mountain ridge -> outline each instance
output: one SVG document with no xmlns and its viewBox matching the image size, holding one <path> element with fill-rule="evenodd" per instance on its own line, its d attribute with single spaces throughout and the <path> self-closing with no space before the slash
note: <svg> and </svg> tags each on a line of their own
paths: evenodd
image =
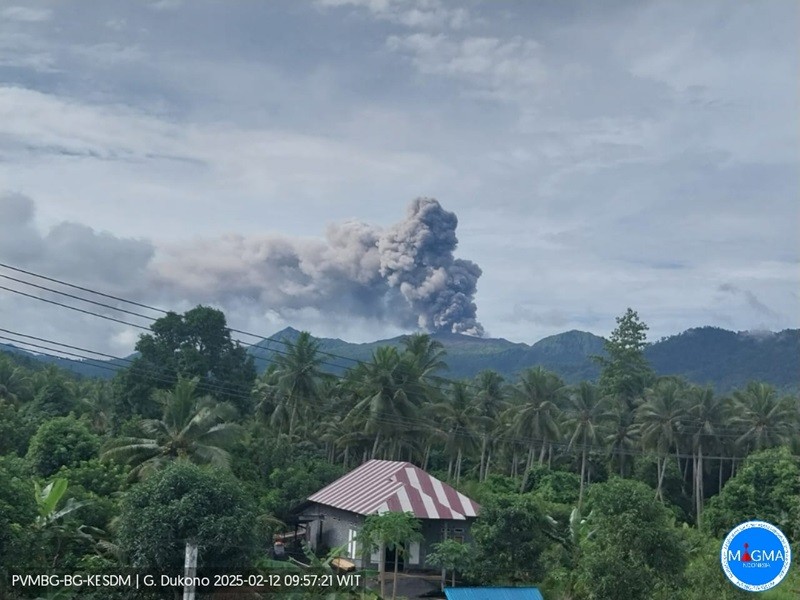
<svg viewBox="0 0 800 600">
<path fill-rule="evenodd" d="M 800 390 L 800 329 L 786 329 L 778 332 L 748 331 L 735 332 L 712 326 L 701 326 L 649 343 L 644 353 L 658 375 L 679 375 L 696 384 L 710 385 L 720 393 L 744 386 L 750 380 L 766 381 L 782 390 L 793 391 Z M 470 378 L 483 369 L 493 369 L 511 380 L 525 368 L 540 366 L 557 373 L 568 383 L 597 379 L 601 368 L 591 357 L 603 354 L 605 339 L 589 332 L 571 330 L 543 338 L 532 344 L 510 341 L 503 338 L 481 338 L 454 333 L 435 333 L 431 336 L 445 346 L 448 369 L 444 376 L 455 379 Z M 317 338 L 322 355 L 324 369 L 339 375 L 356 362 L 369 360 L 377 347 L 385 345 L 402 346 L 402 336 L 355 344 L 338 338 Z M 117 368 L 127 365 L 131 356 L 124 359 L 83 361 L 36 354 L 9 344 L 0 344 L 0 350 L 31 358 L 45 364 L 54 364 L 83 376 L 109 378 Z M 301 332 L 289 326 L 247 348 L 260 372 L 285 349 L 285 342 L 294 342 Z"/>
</svg>

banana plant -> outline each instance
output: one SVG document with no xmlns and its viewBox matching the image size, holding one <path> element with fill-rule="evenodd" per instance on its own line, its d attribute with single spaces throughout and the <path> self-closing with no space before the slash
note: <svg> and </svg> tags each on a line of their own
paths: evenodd
<svg viewBox="0 0 800 600">
<path fill-rule="evenodd" d="M 64 541 L 68 539 L 84 538 L 87 536 L 81 533 L 80 528 L 71 529 L 62 525 L 62 520 L 76 511 L 90 503 L 90 501 L 77 501 L 73 498 L 68 499 L 62 508 L 58 507 L 65 494 L 68 487 L 68 481 L 64 478 L 56 478 L 43 488 L 34 480 L 35 499 L 39 513 L 35 522 L 35 527 L 42 543 L 41 550 L 44 557 L 52 552 L 52 566 L 56 567 Z"/>
</svg>

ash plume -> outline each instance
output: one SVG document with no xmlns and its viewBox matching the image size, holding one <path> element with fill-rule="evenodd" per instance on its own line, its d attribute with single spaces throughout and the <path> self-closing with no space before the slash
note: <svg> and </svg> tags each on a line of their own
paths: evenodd
<svg viewBox="0 0 800 600">
<path fill-rule="evenodd" d="M 233 306 L 248 302 L 290 317 L 293 311 L 315 309 L 326 314 L 363 316 L 436 332 L 450 332 L 481 336 L 484 329 L 477 320 L 474 298 L 481 270 L 474 262 L 455 258 L 457 217 L 433 199 L 419 198 L 411 202 L 404 220 L 386 229 L 360 222 L 347 222 L 329 226 L 324 241 L 273 236 L 228 236 L 169 248 L 154 265 L 153 283 L 161 292 L 176 297 Z"/>
</svg>

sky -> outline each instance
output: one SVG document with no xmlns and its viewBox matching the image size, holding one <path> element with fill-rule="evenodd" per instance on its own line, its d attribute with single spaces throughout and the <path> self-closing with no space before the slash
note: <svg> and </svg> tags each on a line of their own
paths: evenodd
<svg viewBox="0 0 800 600">
<path fill-rule="evenodd" d="M 752 2 L 341 0 L 286 1 L 0 2 L 0 262 L 156 306 L 183 311 L 200 303 L 223 308 L 232 326 L 268 335 L 286 326 L 353 341 L 370 341 L 427 326 L 530 343 L 573 328 L 607 336 L 630 305 L 649 326 L 651 341 L 705 324 L 733 330 L 777 330 L 799 327 L 800 117 L 798 3 L 791 0 Z M 0 328 L 117 354 L 131 351 L 139 330 L 0 290 Z M 5 278 L 0 285 L 52 299 L 58 296 Z"/>
</svg>

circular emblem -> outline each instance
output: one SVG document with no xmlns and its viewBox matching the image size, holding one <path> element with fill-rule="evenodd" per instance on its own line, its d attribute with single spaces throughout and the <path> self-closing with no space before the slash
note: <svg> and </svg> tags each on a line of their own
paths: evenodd
<svg viewBox="0 0 800 600">
<path fill-rule="evenodd" d="M 788 573 L 791 562 L 791 549 L 787 538 L 776 526 L 763 521 L 749 521 L 736 526 L 726 537 L 722 545 L 720 558 L 724 573 L 733 584 L 744 590 L 754 592 L 766 591 L 778 585 Z"/>
</svg>

